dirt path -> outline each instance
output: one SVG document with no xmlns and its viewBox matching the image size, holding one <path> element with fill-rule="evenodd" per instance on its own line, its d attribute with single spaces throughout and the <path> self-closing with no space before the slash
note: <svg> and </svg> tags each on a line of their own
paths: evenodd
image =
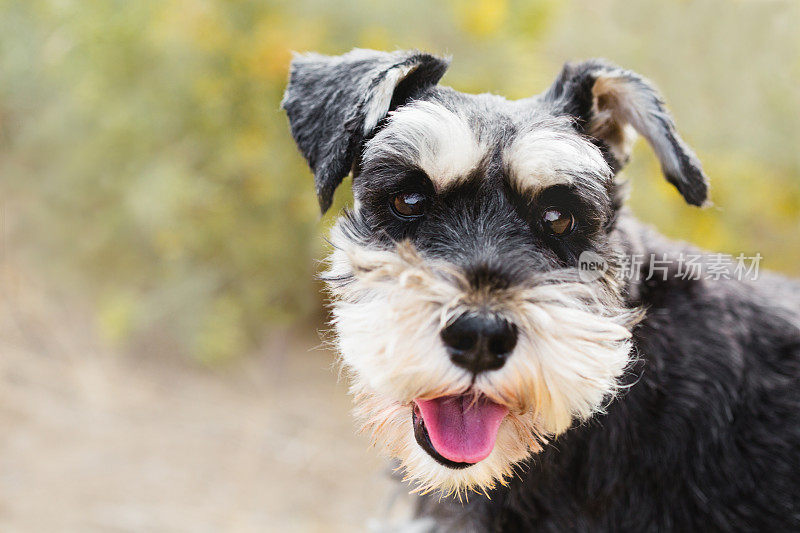
<svg viewBox="0 0 800 533">
<path fill-rule="evenodd" d="M 21 297 L 18 289 L 4 292 L 0 314 L 0 532 L 102 531 L 121 532 L 318 531 L 365 531 L 372 518 L 382 515 L 395 487 L 386 474 L 386 466 L 363 438 L 354 436 L 344 384 L 337 384 L 330 353 L 313 349 L 314 341 L 272 344 L 260 355 L 225 371 L 210 371 L 186 365 L 120 356 L 102 349 L 92 339 L 91 328 L 68 309 L 60 309 L 43 298 Z"/>
</svg>

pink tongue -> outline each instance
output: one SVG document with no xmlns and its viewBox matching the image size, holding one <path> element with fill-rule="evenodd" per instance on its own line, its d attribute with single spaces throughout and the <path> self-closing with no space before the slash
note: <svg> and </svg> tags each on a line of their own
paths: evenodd
<svg viewBox="0 0 800 533">
<path fill-rule="evenodd" d="M 483 397 L 474 402 L 474 395 L 467 394 L 460 396 L 449 396 L 428 400 L 419 399 L 415 401 L 418 406 L 433 447 L 445 458 L 455 462 L 476 463 L 486 458 L 491 452 L 494 446 L 500 424 L 508 412 L 507 408 Z"/>
</svg>

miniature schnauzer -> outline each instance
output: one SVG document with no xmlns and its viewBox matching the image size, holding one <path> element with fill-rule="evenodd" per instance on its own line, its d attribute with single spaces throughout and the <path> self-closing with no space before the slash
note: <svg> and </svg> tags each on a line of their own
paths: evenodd
<svg viewBox="0 0 800 533">
<path fill-rule="evenodd" d="M 418 52 L 380 52 L 358 49 L 338 57 L 309 54 L 295 56 L 283 104 L 293 136 L 314 173 L 317 194 L 323 213 L 330 207 L 335 189 L 351 171 L 355 204 L 339 218 L 330 235 L 333 250 L 325 277 L 332 297 L 332 319 L 342 363 L 352 381 L 356 417 L 378 446 L 399 463 L 407 481 L 419 491 L 416 524 L 437 531 L 800 531 L 800 284 L 768 273 L 757 281 L 679 277 L 673 265 L 663 278 L 649 275 L 647 263 L 632 277 L 619 275 L 624 256 L 655 253 L 674 260 L 693 248 L 667 240 L 635 220 L 623 206 L 625 187 L 615 176 L 628 160 L 637 132 L 654 148 L 664 175 L 690 205 L 707 204 L 708 183 L 696 156 L 680 137 L 659 93 L 647 79 L 602 60 L 566 64 L 549 90 L 515 102 L 492 94 L 471 95 L 438 85 L 449 60 Z M 593 280 L 581 275 L 580 259 L 589 252 L 606 266 Z"/>
</svg>

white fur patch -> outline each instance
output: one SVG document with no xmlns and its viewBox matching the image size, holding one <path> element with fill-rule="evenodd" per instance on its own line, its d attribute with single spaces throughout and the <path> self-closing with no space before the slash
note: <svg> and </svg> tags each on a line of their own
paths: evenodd
<svg viewBox="0 0 800 533">
<path fill-rule="evenodd" d="M 330 235 L 335 248 L 330 258 L 329 287 L 334 299 L 333 318 L 342 364 L 351 376 L 356 416 L 376 444 L 401 462 L 408 478 L 422 491 L 439 490 L 446 494 L 489 489 L 513 475 L 517 463 L 538 451 L 546 440 L 567 430 L 574 420 L 582 420 L 603 409 L 604 403 L 618 388 L 617 382 L 630 360 L 629 326 L 635 314 L 622 306 L 606 284 L 577 282 L 577 272 L 560 271 L 521 287 L 491 293 L 472 291 L 464 278 L 451 265 L 424 260 L 409 243 L 401 243 L 396 250 L 373 250 L 351 241 L 337 224 Z M 509 407 L 509 415 L 502 422 L 493 451 L 485 460 L 457 471 L 438 464 L 415 441 L 411 414 L 414 398 L 463 393 L 471 389 Z M 473 385 L 470 373 L 452 364 L 440 340 L 439 331 L 451 318 L 477 306 L 503 316 L 517 324 L 521 337 L 502 369 L 479 375 Z"/>
<path fill-rule="evenodd" d="M 610 170 L 598 148 L 575 133 L 554 128 L 547 123 L 528 131 L 519 133 L 503 153 L 503 158 L 510 180 L 523 190 L 538 190 L 554 185 L 572 183 L 572 176 L 587 173 L 596 175 L 598 179 L 594 184 L 600 187 L 602 178 L 609 175 Z"/>
<path fill-rule="evenodd" d="M 366 110 L 363 131 L 364 135 L 368 135 L 375 127 L 380 120 L 385 117 L 388 112 L 394 92 L 398 84 L 411 73 L 419 67 L 413 63 L 412 65 L 398 66 L 387 71 L 384 78 L 375 89 L 375 93 L 372 97 L 367 99 L 368 105 Z"/>
<path fill-rule="evenodd" d="M 379 152 L 390 152 L 417 166 L 424 171 L 438 189 L 465 177 L 478 167 L 487 154 L 487 148 L 480 144 L 473 130 L 463 117 L 436 103 L 421 101 L 405 106 L 399 110 L 390 114 L 389 125 L 366 144 L 365 151 L 365 158 L 376 157 Z"/>
</svg>

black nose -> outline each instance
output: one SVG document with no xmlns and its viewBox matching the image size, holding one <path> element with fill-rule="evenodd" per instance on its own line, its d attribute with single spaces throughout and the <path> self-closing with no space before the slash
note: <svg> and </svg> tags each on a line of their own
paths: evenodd
<svg viewBox="0 0 800 533">
<path fill-rule="evenodd" d="M 497 316 L 485 315 L 463 314 L 443 329 L 440 334 L 454 364 L 466 369 L 476 374 L 485 371 L 497 369 L 503 366 L 505 360 L 516 345 L 518 333 L 515 325 Z"/>
</svg>

